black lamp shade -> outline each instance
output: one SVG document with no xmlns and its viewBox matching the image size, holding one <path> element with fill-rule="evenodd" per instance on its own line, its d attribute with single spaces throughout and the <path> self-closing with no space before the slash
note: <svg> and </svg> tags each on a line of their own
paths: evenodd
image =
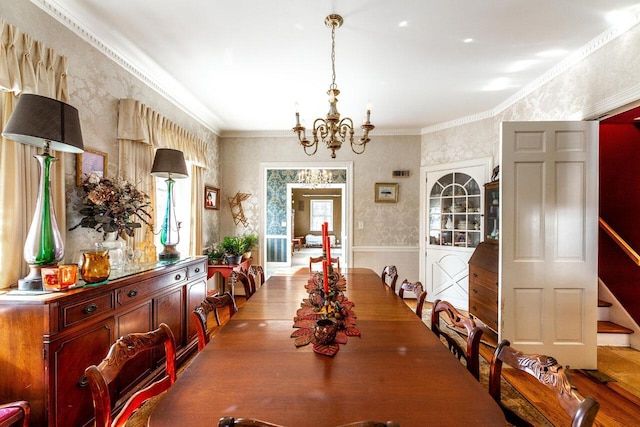
<svg viewBox="0 0 640 427">
<path fill-rule="evenodd" d="M 160 178 L 169 178 L 178 179 L 187 178 L 188 176 L 187 168 L 183 153 L 179 150 L 164 148 L 156 150 L 154 161 L 151 172 L 151 175 Z"/>
<path fill-rule="evenodd" d="M 17 104 L 2 134 L 6 138 L 20 143 L 43 147 L 48 142 L 51 149 L 64 152 L 83 153 L 83 142 L 78 112 L 76 108 L 55 99 L 33 94 L 24 93 L 20 96 Z"/>
</svg>

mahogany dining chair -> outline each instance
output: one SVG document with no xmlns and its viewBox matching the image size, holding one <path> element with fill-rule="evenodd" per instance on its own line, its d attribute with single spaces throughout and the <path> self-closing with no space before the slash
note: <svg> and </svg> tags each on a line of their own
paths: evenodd
<svg viewBox="0 0 640 427">
<path fill-rule="evenodd" d="M 10 403 L 0 404 L 0 427 L 16 426 L 19 421 L 22 427 L 28 427 L 30 419 L 30 404 L 26 401 L 15 401 Z"/>
<path fill-rule="evenodd" d="M 322 263 L 323 259 L 324 259 L 322 255 L 318 257 L 310 257 L 309 262 L 309 273 L 313 273 L 313 270 L 312 265 L 316 263 Z M 340 271 L 340 258 L 338 257 L 332 257 L 331 260 L 331 264 L 336 264 L 336 269 Z"/>
<path fill-rule="evenodd" d="M 255 265 L 253 264 L 249 266 L 247 274 L 252 286 L 256 290 L 264 284 L 265 280 L 264 268 L 260 265 Z"/>
<path fill-rule="evenodd" d="M 245 297 L 247 300 L 256 292 L 255 286 L 253 286 L 247 275 L 243 272 L 234 270 L 230 273 L 229 278 L 230 288 L 232 291 L 232 295 L 236 296 L 235 291 L 235 287 L 238 282 L 242 283 L 244 289 Z"/>
<path fill-rule="evenodd" d="M 460 361 L 464 360 L 468 371 L 479 381 L 479 349 L 483 330 L 476 325 L 474 320 L 461 314 L 456 308 L 452 306 L 449 302 L 437 299 L 433 304 L 431 315 L 431 329 L 438 338 L 444 338 L 449 349 Z M 464 348 L 459 341 L 461 335 L 454 330 L 448 330 L 447 325 L 464 329 L 466 334 L 466 338 Z M 444 326 L 440 323 L 442 313 L 446 316 Z"/>
<path fill-rule="evenodd" d="M 210 313 L 213 313 L 218 326 L 220 326 L 220 322 L 217 310 L 228 306 L 229 314 L 230 319 L 238 310 L 234 300 L 230 293 L 226 292 L 220 295 L 208 296 L 193 310 L 192 315 L 195 321 L 196 328 L 198 339 L 198 351 L 203 350 L 210 340 L 213 331 L 208 326 L 208 317 Z"/>
<path fill-rule="evenodd" d="M 136 410 L 149 399 L 167 390 L 176 382 L 176 349 L 174 336 L 168 325 L 161 323 L 158 329 L 144 333 L 132 333 L 121 337 L 112 345 L 105 359 L 98 365 L 92 365 L 86 368 L 85 372 L 92 395 L 95 418 L 95 427 L 122 427 Z M 165 374 L 159 379 L 138 391 L 130 397 L 116 416 L 112 416 L 112 405 L 110 393 L 110 384 L 116 381 L 123 367 L 137 355 L 144 352 L 153 351 L 160 347 L 164 347 L 165 355 Z"/>
<path fill-rule="evenodd" d="M 383 268 L 381 275 L 382 283 L 390 286 L 394 293 L 396 292 L 396 284 L 398 277 L 397 269 L 395 265 L 388 265 Z"/>
<path fill-rule="evenodd" d="M 400 298 L 404 298 L 404 292 L 407 291 L 414 293 L 416 296 L 417 301 L 416 308 L 415 312 L 418 317 L 422 319 L 422 314 L 425 298 L 426 300 L 427 293 L 424 289 L 423 285 L 419 281 L 412 283 L 405 279 L 402 283 L 399 290 L 398 294 Z"/>
<path fill-rule="evenodd" d="M 489 380 L 489 393 L 501 407 L 508 422 L 518 426 L 534 426 L 514 411 L 503 404 L 501 400 L 501 377 L 503 363 L 531 375 L 538 380 L 540 387 L 547 386 L 555 395 L 559 404 L 570 418 L 572 427 L 592 427 L 600 406 L 597 400 L 592 397 L 584 398 L 570 380 L 568 369 L 559 364 L 556 359 L 550 356 L 535 354 L 525 354 L 512 348 L 508 340 L 502 340 L 496 348 L 490 365 Z"/>
</svg>

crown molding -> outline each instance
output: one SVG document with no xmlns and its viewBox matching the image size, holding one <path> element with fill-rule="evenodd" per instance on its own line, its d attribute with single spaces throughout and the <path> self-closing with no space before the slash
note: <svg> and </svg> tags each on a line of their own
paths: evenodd
<svg viewBox="0 0 640 427">
<path fill-rule="evenodd" d="M 571 68 L 634 27 L 640 22 L 640 12 L 638 12 L 623 26 L 616 26 L 612 27 L 598 36 L 554 67 L 492 109 L 484 112 L 423 128 L 421 134 L 427 134 L 495 117 L 521 100 Z M 614 96 L 588 109 L 582 117 L 588 117 L 598 111 L 602 112 L 603 105 L 599 104 L 610 105 L 623 99 L 638 95 L 638 88 L 635 87 L 619 96 Z M 618 104 L 610 108 L 618 107 L 623 104 Z M 632 98 L 626 102 L 633 102 Z"/>
<path fill-rule="evenodd" d="M 292 130 L 273 130 L 251 131 L 240 131 L 231 130 L 222 132 L 220 136 L 223 138 L 296 138 L 296 136 Z M 420 136 L 420 129 L 376 129 L 371 134 L 372 139 L 378 136 Z"/>
<path fill-rule="evenodd" d="M 54 0 L 31 0 L 31 2 L 40 8 L 59 22 L 135 77 L 179 108 L 215 134 L 220 135 L 219 127 L 222 122 L 218 117 L 192 97 L 186 95 L 179 99 L 163 88 L 168 84 L 163 84 L 150 76 L 135 64 L 123 54 L 100 39 L 83 25 L 68 11 L 62 7 Z M 178 82 L 172 79 L 171 86 L 176 87 L 182 87 Z M 179 93 L 188 94 L 183 88 Z"/>
</svg>

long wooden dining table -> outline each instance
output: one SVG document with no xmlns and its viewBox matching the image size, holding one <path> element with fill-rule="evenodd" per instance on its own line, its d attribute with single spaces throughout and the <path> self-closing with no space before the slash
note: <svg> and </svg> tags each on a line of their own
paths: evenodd
<svg viewBox="0 0 640 427">
<path fill-rule="evenodd" d="M 355 268 L 344 271 L 347 287 L 345 295 L 353 304 L 361 337 L 350 337 L 334 357 L 314 353 L 312 345 L 296 347 L 292 337 L 293 319 L 307 293 L 305 286 L 310 276 L 306 268 L 290 276 L 272 275 L 265 283 L 195 357 L 153 411 L 148 422 L 150 427 L 216 426 L 219 418 L 226 416 L 255 418 L 286 426 L 334 426 L 362 420 L 395 421 L 402 426 L 505 426 L 505 419 L 501 410 L 485 389 L 448 350 L 415 314 L 372 270 Z"/>
</svg>

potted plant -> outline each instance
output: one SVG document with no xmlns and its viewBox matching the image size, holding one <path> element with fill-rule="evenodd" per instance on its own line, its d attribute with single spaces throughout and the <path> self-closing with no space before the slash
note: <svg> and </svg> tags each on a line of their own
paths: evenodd
<svg viewBox="0 0 640 427">
<path fill-rule="evenodd" d="M 225 255 L 223 250 L 222 250 L 219 246 L 214 248 L 207 252 L 207 254 L 206 254 L 208 258 L 209 264 L 214 265 L 218 265 L 222 264 L 223 259 Z"/>
<path fill-rule="evenodd" d="M 243 254 L 243 259 L 247 259 L 251 258 L 251 252 L 253 248 L 257 245 L 258 240 L 258 236 L 254 234 L 250 234 L 252 235 L 248 235 L 241 237 L 243 248 L 244 249 Z"/>
<path fill-rule="evenodd" d="M 241 237 L 232 237 L 226 236 L 220 244 L 219 247 L 223 251 L 226 256 L 227 264 L 233 265 L 238 264 L 242 261 L 242 256 L 244 252 L 244 244 Z"/>
</svg>

